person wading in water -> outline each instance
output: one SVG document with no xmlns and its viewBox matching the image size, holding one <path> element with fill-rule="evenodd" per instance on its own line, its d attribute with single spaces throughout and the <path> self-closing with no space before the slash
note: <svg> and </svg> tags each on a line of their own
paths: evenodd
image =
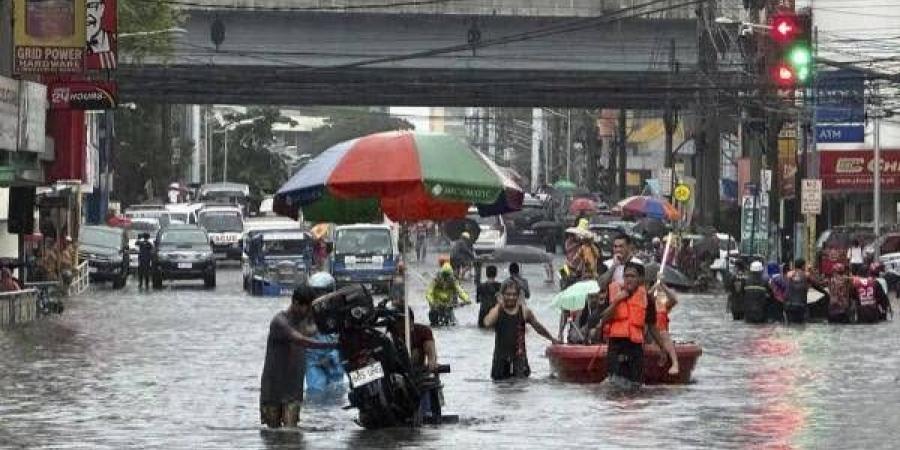
<svg viewBox="0 0 900 450">
<path fill-rule="evenodd" d="M 530 324 L 536 332 L 555 344 L 560 344 L 536 318 L 533 312 L 520 301 L 522 290 L 521 286 L 514 280 L 508 279 L 501 286 L 501 301 L 487 315 L 484 319 L 484 327 L 493 327 L 495 331 L 495 342 L 491 378 L 495 380 L 501 380 L 511 378 L 524 378 L 530 376 L 530 369 L 527 358 L 525 340 L 526 324 Z"/>
<path fill-rule="evenodd" d="M 291 303 L 288 309 L 275 315 L 270 324 L 264 366 L 261 378 L 260 401 L 260 410 L 261 422 L 271 428 L 296 427 L 299 419 L 299 409 L 303 399 L 305 370 L 305 348 L 327 349 L 336 347 L 337 344 L 317 341 L 304 335 L 304 330 L 313 326 L 311 303 L 317 296 L 315 291 L 308 285 L 303 283 L 294 290 Z"/>
</svg>

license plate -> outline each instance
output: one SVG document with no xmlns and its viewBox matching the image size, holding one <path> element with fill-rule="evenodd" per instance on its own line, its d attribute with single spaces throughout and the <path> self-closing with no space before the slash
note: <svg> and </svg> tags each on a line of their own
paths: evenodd
<svg viewBox="0 0 900 450">
<path fill-rule="evenodd" d="M 98 267 L 89 266 L 88 271 L 90 273 L 97 273 L 99 271 L 98 268 Z"/>
<path fill-rule="evenodd" d="M 178 263 L 177 267 L 180 269 L 191 269 L 192 267 L 192 263 Z"/>
<path fill-rule="evenodd" d="M 522 233 L 524 235 L 534 235 L 535 233 L 535 231 L 533 230 L 523 230 Z"/>
<path fill-rule="evenodd" d="M 377 380 L 384 377 L 383 368 L 379 362 L 376 362 L 367 366 L 349 373 L 352 388 L 353 387 L 359 387 Z"/>
</svg>

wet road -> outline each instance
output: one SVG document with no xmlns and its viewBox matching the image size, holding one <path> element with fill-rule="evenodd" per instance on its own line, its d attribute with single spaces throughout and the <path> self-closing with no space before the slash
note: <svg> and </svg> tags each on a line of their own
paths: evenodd
<svg viewBox="0 0 900 450">
<path fill-rule="evenodd" d="M 253 298 L 242 293 L 239 268 L 220 268 L 217 289 L 209 292 L 190 282 L 151 293 L 140 293 L 133 282 L 119 292 L 101 286 L 68 303 L 64 316 L 0 333 L 0 447 L 183 448 L 275 448 L 286 445 L 314 448 L 574 448 L 773 448 L 895 448 L 891 436 L 900 424 L 895 408 L 900 402 L 900 364 L 897 321 L 874 326 L 833 326 L 818 324 L 791 328 L 734 323 L 724 315 L 724 299 L 711 296 L 685 296 L 671 318 L 674 338 L 701 342 L 704 352 L 690 385 L 646 388 L 636 395 L 622 396 L 601 385 L 568 385 L 549 378 L 549 365 L 542 352 L 547 343 L 530 331 L 528 345 L 533 374 L 530 381 L 494 384 L 489 378 L 493 335 L 475 328 L 476 307 L 472 306 L 457 311 L 461 326 L 436 331 L 439 356 L 454 371 L 445 377 L 446 412 L 462 416 L 461 424 L 415 430 L 364 431 L 351 422 L 355 412 L 342 410 L 343 396 L 304 405 L 301 431 L 263 432 L 258 425 L 258 390 L 268 322 L 273 314 L 287 305 L 287 299 Z M 553 291 L 540 283 L 544 273 L 538 266 L 524 267 L 535 297 L 530 302 L 548 328 L 555 329 L 556 313 L 548 304 Z M 416 317 L 426 317 L 421 282 L 411 281 Z"/>
</svg>

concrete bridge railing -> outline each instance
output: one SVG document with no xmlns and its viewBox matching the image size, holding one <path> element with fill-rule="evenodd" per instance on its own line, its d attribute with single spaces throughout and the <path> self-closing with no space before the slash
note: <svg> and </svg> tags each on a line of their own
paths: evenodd
<svg viewBox="0 0 900 450">
<path fill-rule="evenodd" d="M 200 0 L 185 2 L 185 9 L 204 9 L 229 8 L 250 9 L 254 8 L 265 9 L 281 8 L 290 10 L 311 9 L 349 13 L 360 12 L 370 13 L 480 15 L 487 15 L 535 17 L 592 17 L 627 8 L 633 8 L 649 2 L 646 0 L 471 0 L 404 2 L 393 2 L 380 0 Z M 684 0 L 661 0 L 658 4 L 654 4 L 654 9 L 671 7 L 672 9 L 658 15 L 658 18 L 677 19 L 691 18 L 695 16 L 694 5 L 684 5 Z M 388 7 L 367 7 L 367 5 L 385 5 L 391 3 L 398 3 Z"/>
</svg>

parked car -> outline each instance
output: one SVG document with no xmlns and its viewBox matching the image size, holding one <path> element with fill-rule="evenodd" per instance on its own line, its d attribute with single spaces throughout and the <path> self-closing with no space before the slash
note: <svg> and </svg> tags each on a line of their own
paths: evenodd
<svg viewBox="0 0 900 450">
<path fill-rule="evenodd" d="M 216 262 L 208 235 L 203 229 L 190 225 L 175 225 L 162 228 L 158 233 L 154 244 L 153 273 L 153 282 L 154 288 L 162 288 L 164 280 L 202 279 L 206 288 L 216 287 Z"/>
<path fill-rule="evenodd" d="M 338 226 L 334 232 L 334 246 L 331 264 L 332 272 L 338 286 L 344 286 L 357 283 L 371 286 L 375 290 L 387 292 L 396 272 L 400 257 L 397 236 L 391 226 L 386 224 L 358 224 Z"/>
<path fill-rule="evenodd" d="M 503 220 L 507 228 L 508 241 L 513 242 L 533 243 L 541 241 L 541 237 L 537 231 L 531 228 L 537 222 L 548 220 L 549 215 L 544 203 L 537 196 L 526 195 L 523 202 L 523 206 L 521 210 L 503 215 Z"/>
<path fill-rule="evenodd" d="M 150 242 L 152 243 L 160 228 L 158 219 L 144 218 L 134 218 L 131 222 L 127 229 L 129 256 L 129 264 L 130 272 L 136 272 L 139 263 L 137 242 L 140 238 L 140 234 L 147 233 L 150 237 Z"/>
<path fill-rule="evenodd" d="M 216 257 L 222 259 L 241 260 L 242 249 L 240 240 L 243 232 L 243 215 L 239 206 L 207 206 L 200 210 L 198 216 L 198 223 L 208 234 Z"/>
<path fill-rule="evenodd" d="M 118 289 L 126 285 L 129 269 L 129 249 L 126 231 L 121 228 L 102 226 L 83 226 L 79 233 L 79 258 L 88 262 L 89 279 L 93 282 L 102 282 L 111 281 L 113 288 Z"/>
<path fill-rule="evenodd" d="M 198 211 L 203 207 L 203 203 L 177 203 L 165 205 L 165 208 L 168 213 L 168 216 L 171 222 L 177 224 L 189 224 L 193 225 L 198 223 Z"/>
<path fill-rule="evenodd" d="M 490 253 L 497 249 L 505 246 L 507 241 L 507 230 L 502 216 L 495 216 L 481 217 L 478 213 L 477 208 L 472 207 L 468 210 L 467 218 L 476 222 L 481 230 L 479 235 L 473 246 L 475 253 Z"/>
<path fill-rule="evenodd" d="M 313 263 L 313 241 L 310 233 L 294 229 L 254 231 L 248 233 L 246 240 L 247 256 L 242 262 L 243 285 L 245 290 L 255 295 L 263 294 L 265 286 L 280 292 L 291 290 L 303 282 L 309 277 Z"/>
</svg>

